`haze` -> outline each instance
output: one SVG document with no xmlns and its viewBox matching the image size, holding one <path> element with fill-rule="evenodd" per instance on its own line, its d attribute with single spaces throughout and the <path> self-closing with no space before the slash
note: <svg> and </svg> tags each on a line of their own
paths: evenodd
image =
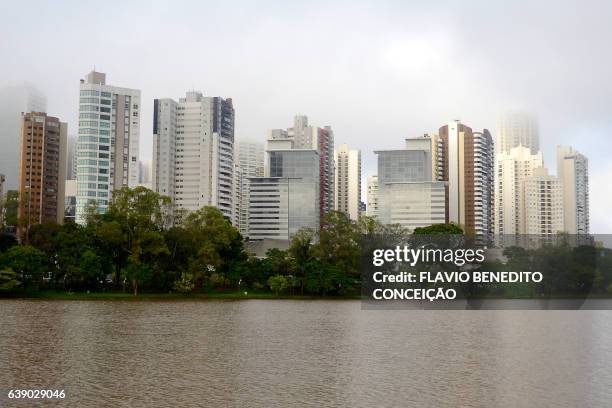
<svg viewBox="0 0 612 408">
<path fill-rule="evenodd" d="M 403 138 L 433 131 L 450 120 L 459 119 L 475 129 L 489 128 L 495 137 L 495 120 L 500 111 L 526 110 L 539 116 L 541 144 L 549 170 L 555 173 L 554 150 L 557 144 L 570 144 L 590 159 L 591 229 L 594 233 L 612 233 L 612 163 L 609 159 L 612 149 L 612 57 L 610 53 L 612 3 L 601 1 L 556 1 L 488 1 L 390 2 L 222 2 L 110 2 L 85 4 L 81 2 L 11 2 L 0 5 L 0 86 L 30 82 L 46 93 L 48 112 L 69 123 L 69 133 L 76 134 L 79 80 L 94 67 L 107 75 L 107 84 L 142 89 L 144 111 L 141 126 L 141 153 L 144 159 L 151 157 L 153 98 L 181 96 L 186 90 L 197 89 L 211 96 L 233 97 L 236 110 L 236 138 L 264 140 L 266 129 L 290 126 L 295 113 L 307 114 L 312 124 L 333 126 L 336 145 L 345 142 L 363 151 L 363 177 L 376 173 L 375 149 L 402 147 Z M 17 135 L 1 134 L 0 145 L 18 142 Z"/>
</svg>

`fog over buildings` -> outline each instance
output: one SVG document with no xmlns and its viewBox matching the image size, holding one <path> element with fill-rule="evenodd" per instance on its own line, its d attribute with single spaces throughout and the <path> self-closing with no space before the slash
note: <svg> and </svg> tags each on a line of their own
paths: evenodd
<svg viewBox="0 0 612 408">
<path fill-rule="evenodd" d="M 377 173 L 375 150 L 396 149 L 406 138 L 417 137 L 457 118 L 477 129 L 489 129 L 495 140 L 498 117 L 503 112 L 525 112 L 537 118 L 539 141 L 546 167 L 553 173 L 556 167 L 556 145 L 569 145 L 589 159 L 590 232 L 612 233 L 612 193 L 610 152 L 612 148 L 612 57 L 610 53 L 612 3 L 605 1 L 543 1 L 534 2 L 444 1 L 429 3 L 413 1 L 332 3 L 328 2 L 182 2 L 125 3 L 119 8 L 80 3 L 12 2 L 3 5 L 0 29 L 0 115 L 5 115 L 7 96 L 26 83 L 46 106 L 46 112 L 67 122 L 69 135 L 78 133 L 79 79 L 93 69 L 107 73 L 113 85 L 141 90 L 140 159 L 152 160 L 153 100 L 181 95 L 187 90 L 198 89 L 207 94 L 232 98 L 236 113 L 235 138 L 265 141 L 267 129 L 283 128 L 297 112 L 306 113 L 312 123 L 332 126 L 337 144 L 346 143 L 362 152 L 362 197 L 366 198 L 367 177 Z M 10 127 L 19 120 L 0 118 L 0 173 L 6 175 L 8 189 L 17 186 L 19 130 Z"/>
</svg>

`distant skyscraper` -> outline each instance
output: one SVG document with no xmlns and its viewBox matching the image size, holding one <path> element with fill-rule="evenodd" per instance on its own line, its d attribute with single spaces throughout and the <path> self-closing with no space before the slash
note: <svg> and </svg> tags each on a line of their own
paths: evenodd
<svg viewBox="0 0 612 408">
<path fill-rule="evenodd" d="M 59 119 L 45 114 L 45 113 L 26 113 L 22 116 L 19 197 L 19 218 L 23 223 L 24 227 L 45 222 L 53 222 L 62 223 L 64 216 L 64 206 L 66 167 L 67 124 L 59 121 Z"/>
<path fill-rule="evenodd" d="M 523 146 L 529 148 L 532 154 L 536 154 L 540 150 L 539 135 L 537 119 L 532 115 L 525 113 L 520 113 L 516 112 L 503 114 L 498 117 L 495 147 L 495 153 L 497 154 L 510 151 L 513 147 Z"/>
<path fill-rule="evenodd" d="M 320 179 L 319 187 L 320 201 L 320 217 L 333 210 L 335 204 L 334 195 L 335 191 L 334 184 L 334 134 L 331 126 L 315 127 L 308 124 L 308 117 L 303 115 L 298 115 L 294 117 L 294 125 L 286 130 L 280 129 L 269 130 L 268 135 L 270 139 L 279 139 L 288 138 L 292 140 L 294 144 L 294 149 L 314 149 L 319 153 L 320 167 L 319 175 Z"/>
<path fill-rule="evenodd" d="M 367 177 L 367 194 L 366 215 L 371 216 L 378 216 L 378 178 L 375 174 Z"/>
<path fill-rule="evenodd" d="M 401 150 L 376 151 L 378 158 L 378 188 L 377 195 L 378 201 L 377 216 L 382 224 L 398 224 L 411 231 L 416 228 L 445 222 L 445 182 L 432 180 L 432 141 L 428 138 L 406 139 L 406 148 Z"/>
<path fill-rule="evenodd" d="M 179 207 L 192 211 L 197 210 L 204 206 L 216 206 L 229 220 L 233 220 L 234 146 L 234 110 L 231 98 L 207 97 L 196 91 L 190 91 L 177 102 L 168 98 L 154 100 L 153 176 L 152 180 L 153 190 L 170 197 Z"/>
<path fill-rule="evenodd" d="M 143 185 L 150 184 L 151 182 L 151 175 L 152 171 L 151 166 L 151 162 L 147 160 L 142 160 L 140 161 L 139 162 L 139 184 Z"/>
<path fill-rule="evenodd" d="M 47 112 L 46 100 L 45 96 L 37 89 L 34 86 L 27 84 L 22 85 L 8 86 L 0 88 L 0 143 L 2 147 L 0 149 L 0 171 L 6 176 L 6 189 L 17 189 L 19 181 L 19 159 L 20 155 L 19 146 L 21 128 L 21 114 L 27 112 Z"/>
<path fill-rule="evenodd" d="M 494 162 L 493 141 L 489 131 L 485 129 L 481 132 L 473 132 L 471 128 L 457 121 L 455 121 L 440 128 L 437 143 L 437 157 L 436 176 L 438 180 L 447 182 L 447 221 L 462 225 L 466 231 L 481 235 L 491 235 L 493 231 L 493 174 Z"/>
<path fill-rule="evenodd" d="M 561 182 L 557 177 L 548 175 L 547 171 L 544 167 L 540 167 L 533 170 L 533 174 L 525 178 L 524 183 L 525 233 L 531 235 L 555 235 L 564 229 L 563 215 L 562 192 Z"/>
<path fill-rule="evenodd" d="M 529 148 L 524 146 L 513 147 L 509 152 L 499 153 L 496 158 L 495 181 L 495 206 L 494 229 L 496 235 L 528 234 L 527 218 L 526 192 L 525 183 L 526 179 L 534 175 L 536 169 L 544 167 L 542 153 L 532 154 Z M 532 202 L 528 208 L 534 209 L 536 204 Z M 539 182 L 535 180 L 529 186 L 533 187 Z"/>
<path fill-rule="evenodd" d="M 234 179 L 234 224 L 240 231 L 243 236 L 247 235 L 248 229 L 249 197 L 249 179 L 255 177 L 264 177 L 264 147 L 263 143 L 253 141 L 241 140 L 237 140 L 235 157 L 237 173 Z"/>
<path fill-rule="evenodd" d="M 293 139 L 269 139 L 267 143 L 265 170 L 264 177 L 250 177 L 248 237 L 252 240 L 274 239 L 279 240 L 289 240 L 300 228 L 309 228 L 315 231 L 319 229 L 319 208 L 320 158 L 316 149 L 295 149 Z"/>
<path fill-rule="evenodd" d="M 100 214 L 106 212 L 114 190 L 125 186 L 134 187 L 138 184 L 140 90 L 118 87 L 106 84 L 106 74 L 92 71 L 80 83 L 79 118 L 79 132 L 77 150 L 77 198 L 76 223 L 86 223 L 86 217 L 89 205 L 95 207 Z"/>
<path fill-rule="evenodd" d="M 77 149 L 78 141 L 77 137 L 73 136 L 68 136 L 67 141 L 66 177 L 67 180 L 76 180 L 77 174 Z"/>
<path fill-rule="evenodd" d="M 352 149 L 346 144 L 342 144 L 335 153 L 335 185 L 336 189 L 335 196 L 335 209 L 346 214 L 353 220 L 357 220 L 360 214 L 361 192 L 361 150 Z"/>
<path fill-rule="evenodd" d="M 590 227 L 589 214 L 589 191 L 588 168 L 588 159 L 570 146 L 557 146 L 557 174 L 561 182 L 563 189 L 564 230 L 571 234 L 589 234 Z"/>
</svg>

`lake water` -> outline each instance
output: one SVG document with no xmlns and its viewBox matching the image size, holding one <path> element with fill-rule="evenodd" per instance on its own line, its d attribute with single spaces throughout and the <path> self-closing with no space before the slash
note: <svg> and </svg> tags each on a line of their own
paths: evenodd
<svg viewBox="0 0 612 408">
<path fill-rule="evenodd" d="M 9 388 L 65 388 L 66 400 L 50 406 L 93 407 L 289 407 L 293 406 L 326 407 L 612 407 L 612 311 L 408 310 L 374 311 L 362 310 L 360 301 L 277 301 L 271 300 L 126 302 L 2 300 L 0 304 L 0 387 L 4 395 Z M 33 406 L 14 401 L 9 406 Z"/>
</svg>

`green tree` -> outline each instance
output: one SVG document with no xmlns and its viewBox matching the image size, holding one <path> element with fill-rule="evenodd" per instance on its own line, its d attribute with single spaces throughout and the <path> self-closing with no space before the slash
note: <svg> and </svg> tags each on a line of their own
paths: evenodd
<svg viewBox="0 0 612 408">
<path fill-rule="evenodd" d="M 271 276 L 268 280 L 268 285 L 273 292 L 277 295 L 281 292 L 285 290 L 289 287 L 289 282 L 286 276 L 280 275 L 273 275 L 275 276 Z"/>
<path fill-rule="evenodd" d="M 291 241 L 291 245 L 289 249 L 289 254 L 295 262 L 295 271 L 296 277 L 300 285 L 300 290 L 302 294 L 304 291 L 305 280 L 307 267 L 314 259 L 313 249 L 315 234 L 313 230 L 309 228 L 302 228 L 295 233 Z"/>
<path fill-rule="evenodd" d="M 9 268 L 18 274 L 19 280 L 24 286 L 37 288 L 42 281 L 42 278 L 47 266 L 45 253 L 33 247 L 27 246 L 15 246 L 8 250 L 0 259 L 0 267 Z"/>
<path fill-rule="evenodd" d="M 19 199 L 19 195 L 18 191 L 14 190 L 7 190 L 6 196 L 4 204 L 5 218 L 5 224 L 8 226 L 13 226 L 15 227 L 19 225 L 18 218 Z"/>
<path fill-rule="evenodd" d="M 414 229 L 413 233 L 417 235 L 422 234 L 420 235 L 447 234 L 463 234 L 464 232 L 462 228 L 458 225 L 453 223 L 443 223 L 441 224 L 434 224 L 424 227 L 418 227 Z"/>
<path fill-rule="evenodd" d="M 17 279 L 18 275 L 12 269 L 8 268 L 4 269 L 0 268 L 0 292 L 10 292 L 17 288 L 22 283 Z"/>
<path fill-rule="evenodd" d="M 334 211 L 324 216 L 321 230 L 319 234 L 319 243 L 315 246 L 314 251 L 318 259 L 327 264 L 337 266 L 342 271 L 355 279 L 359 274 L 361 259 L 361 235 L 357 223 L 351 220 L 345 213 Z"/>
<path fill-rule="evenodd" d="M 123 270 L 128 273 L 127 279 L 132 283 L 135 294 L 143 283 L 148 281 L 155 271 L 160 271 L 159 258 L 169 254 L 164 238 L 163 231 L 171 224 L 171 203 L 170 198 L 143 187 L 130 188 L 125 187 L 113 192 L 113 200 L 107 213 L 92 220 L 92 227 L 101 236 L 105 235 L 113 244 L 117 276 Z"/>
<path fill-rule="evenodd" d="M 214 207 L 207 206 L 188 214 L 182 225 L 191 249 L 191 255 L 189 261 L 189 271 L 194 276 L 196 287 L 200 287 L 204 281 L 210 282 L 212 275 L 216 275 L 224 286 L 227 274 L 233 262 L 239 258 L 246 260 L 242 245 L 242 240 L 238 231 L 223 215 L 220 210 Z"/>
<path fill-rule="evenodd" d="M 88 248 L 82 255 L 80 261 L 80 269 L 87 280 L 89 285 L 97 285 L 98 282 L 104 278 L 104 272 L 102 258 Z"/>
</svg>

